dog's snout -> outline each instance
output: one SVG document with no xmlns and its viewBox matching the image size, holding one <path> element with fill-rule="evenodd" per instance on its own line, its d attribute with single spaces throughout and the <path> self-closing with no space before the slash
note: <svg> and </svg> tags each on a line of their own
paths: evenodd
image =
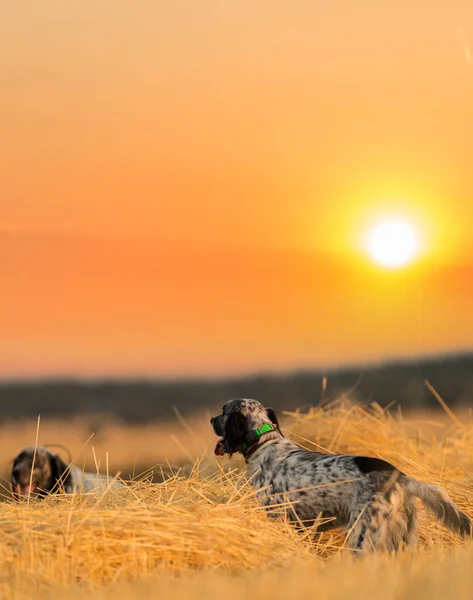
<svg viewBox="0 0 473 600">
<path fill-rule="evenodd" d="M 217 435 L 222 436 L 223 434 L 222 421 L 222 417 L 220 416 L 215 416 L 210 419 L 210 422 L 212 427 L 214 431 Z"/>
</svg>

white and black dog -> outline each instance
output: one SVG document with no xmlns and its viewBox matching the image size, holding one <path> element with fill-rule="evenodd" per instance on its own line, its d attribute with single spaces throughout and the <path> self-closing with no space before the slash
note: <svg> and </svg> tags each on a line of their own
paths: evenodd
<svg viewBox="0 0 473 600">
<path fill-rule="evenodd" d="M 317 531 L 341 527 L 347 528 L 346 546 L 364 554 L 374 550 L 394 551 L 415 545 L 417 540 L 416 498 L 420 499 L 428 510 L 445 526 L 465 537 L 472 535 L 473 521 L 455 505 L 443 488 L 408 477 L 386 461 L 376 458 L 346 455 L 327 455 L 305 450 L 282 435 L 275 412 L 252 399 L 235 399 L 225 403 L 221 415 L 211 418 L 211 424 L 216 435 L 221 436 L 214 451 L 218 455 L 241 453 L 246 460 L 252 485 L 259 491 L 258 496 L 263 505 L 274 512 L 274 508 L 282 505 L 289 519 L 300 525 L 311 525 L 321 518 L 326 522 Z"/>
</svg>

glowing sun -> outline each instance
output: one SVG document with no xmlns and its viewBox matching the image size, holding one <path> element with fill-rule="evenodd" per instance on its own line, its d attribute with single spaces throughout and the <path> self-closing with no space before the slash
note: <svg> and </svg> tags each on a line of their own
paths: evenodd
<svg viewBox="0 0 473 600">
<path fill-rule="evenodd" d="M 394 268 L 403 266 L 414 260 L 420 249 L 420 241 L 417 229 L 411 223 L 402 219 L 391 218 L 382 220 L 375 224 L 368 233 L 366 240 L 366 249 L 371 258 L 380 265 L 390 268 Z"/>
</svg>

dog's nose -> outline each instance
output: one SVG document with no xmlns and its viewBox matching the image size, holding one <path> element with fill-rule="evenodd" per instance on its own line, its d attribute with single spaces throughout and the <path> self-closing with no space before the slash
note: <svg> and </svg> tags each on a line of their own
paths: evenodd
<svg viewBox="0 0 473 600">
<path fill-rule="evenodd" d="M 210 421 L 211 425 L 213 425 L 215 418 L 216 417 L 211 417 Z"/>
</svg>

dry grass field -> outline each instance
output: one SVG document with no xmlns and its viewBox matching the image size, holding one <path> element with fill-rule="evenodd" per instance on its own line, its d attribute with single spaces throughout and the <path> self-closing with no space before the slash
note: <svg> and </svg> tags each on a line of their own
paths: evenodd
<svg viewBox="0 0 473 600">
<path fill-rule="evenodd" d="M 165 482 L 152 482 L 148 472 L 122 490 L 113 490 L 99 497 L 52 497 L 43 502 L 3 503 L 0 507 L 0 596 L 2 600 L 31 598 L 48 599 L 212 598 L 239 599 L 246 596 L 260 599 L 317 597 L 325 599 L 414 598 L 418 599 L 473 598 L 473 544 L 464 542 L 423 516 L 420 532 L 421 545 L 416 552 L 354 560 L 344 548 L 341 532 L 325 533 L 319 538 L 298 534 L 285 521 L 268 519 L 257 503 L 245 479 L 243 462 L 226 458 L 216 461 L 212 452 L 215 440 L 206 418 L 194 421 L 128 428 L 116 423 L 105 426 L 88 442 L 91 426 L 81 421 L 71 423 L 41 422 L 38 442 L 66 444 L 78 464 L 100 462 L 101 470 L 114 471 L 124 465 L 185 465 L 183 470 L 172 475 L 167 467 Z M 470 414 L 414 415 L 403 416 L 398 410 L 384 411 L 376 405 L 361 407 L 342 400 L 312 410 L 307 414 L 291 413 L 283 416 L 283 429 L 303 446 L 335 453 L 346 452 L 383 457 L 409 474 L 445 486 L 456 502 L 473 516 L 473 421 Z M 36 439 L 36 423 L 2 424 L 0 434 L 2 440 L 0 462 L 5 473 L 15 452 Z"/>
</svg>

